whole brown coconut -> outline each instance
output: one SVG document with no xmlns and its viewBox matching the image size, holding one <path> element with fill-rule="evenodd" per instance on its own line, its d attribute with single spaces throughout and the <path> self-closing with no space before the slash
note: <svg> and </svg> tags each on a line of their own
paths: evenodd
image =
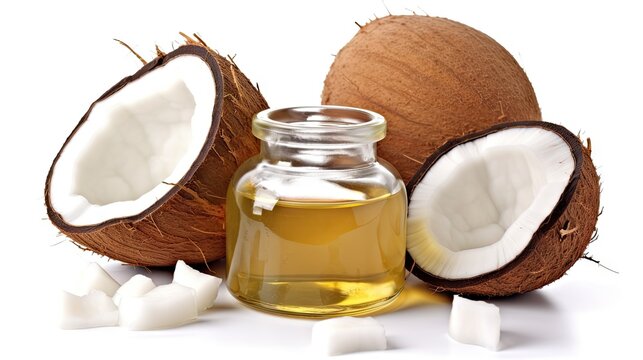
<svg viewBox="0 0 643 360">
<path fill-rule="evenodd" d="M 379 154 L 397 167 L 405 181 L 409 180 L 428 156 L 447 140 L 502 122 L 524 120 L 541 120 L 541 115 L 534 91 L 526 75 L 513 57 L 499 44 L 487 35 L 470 27 L 448 19 L 425 16 L 389 16 L 375 20 L 363 26 L 351 41 L 338 53 L 325 81 L 321 103 L 360 107 L 381 113 L 388 120 L 388 135 L 378 146 Z"/>
<path fill-rule="evenodd" d="M 188 43 L 167 54 L 159 53 L 158 57 L 145 65 L 136 73 L 123 79 L 94 102 L 70 135 L 53 162 L 46 181 L 45 200 L 49 218 L 58 229 L 81 247 L 117 260 L 136 265 L 155 266 L 173 265 L 179 259 L 192 263 L 202 263 L 225 257 L 224 209 L 227 185 L 232 174 L 243 161 L 258 152 L 258 145 L 251 132 L 251 116 L 269 107 L 261 94 L 235 65 L 209 48 L 197 37 L 198 41 L 184 35 Z M 171 188 L 150 206 L 139 213 L 122 217 L 118 216 L 93 224 L 79 226 L 68 221 L 52 202 L 52 179 L 57 165 L 74 137 L 82 133 L 82 128 L 98 105 L 121 92 L 131 84 L 142 79 L 182 57 L 195 57 L 204 62 L 211 73 L 216 95 L 209 117 L 204 117 L 209 127 L 204 144 L 187 171 L 177 182 L 170 184 L 162 182 Z M 101 192 L 94 196 L 100 198 Z"/>
</svg>

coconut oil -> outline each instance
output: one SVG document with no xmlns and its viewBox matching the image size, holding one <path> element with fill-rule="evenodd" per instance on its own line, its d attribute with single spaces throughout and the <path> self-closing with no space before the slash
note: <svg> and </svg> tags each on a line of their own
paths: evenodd
<svg viewBox="0 0 643 360">
<path fill-rule="evenodd" d="M 229 223 L 239 225 L 229 227 L 227 248 L 229 273 L 231 277 L 227 279 L 229 289 L 236 297 L 251 305 L 279 312 L 307 314 L 311 316 L 334 315 L 363 312 L 391 300 L 404 285 L 405 220 L 405 208 L 406 198 L 403 191 L 398 191 L 394 194 L 387 193 L 365 200 L 338 202 L 279 200 L 271 211 L 253 212 L 256 195 L 251 191 L 234 195 L 237 201 L 228 207 Z"/>
<path fill-rule="evenodd" d="M 227 286 L 232 295 L 246 304 L 259 309 L 282 314 L 309 317 L 326 317 L 365 313 L 391 301 L 403 289 L 405 272 L 404 267 L 406 244 L 406 194 L 403 182 L 393 167 L 375 156 L 375 142 L 383 137 L 385 122 L 379 115 L 359 109 L 332 107 L 294 108 L 259 113 L 253 120 L 253 133 L 262 140 L 261 154 L 243 164 L 232 179 L 228 192 L 226 210 L 227 264 Z"/>
</svg>

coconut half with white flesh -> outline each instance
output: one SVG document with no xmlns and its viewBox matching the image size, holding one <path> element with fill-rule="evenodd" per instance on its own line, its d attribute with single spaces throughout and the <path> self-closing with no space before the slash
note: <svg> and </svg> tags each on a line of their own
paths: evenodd
<svg viewBox="0 0 643 360">
<path fill-rule="evenodd" d="M 225 255 L 224 206 L 227 184 L 234 171 L 244 160 L 258 152 L 258 146 L 251 133 L 251 115 L 268 107 L 260 93 L 235 65 L 202 44 L 187 37 L 188 44 L 149 62 L 133 75 L 123 79 L 92 104 L 54 159 L 46 181 L 45 198 L 49 219 L 65 234 L 82 247 L 127 263 L 157 266 L 172 265 L 181 258 L 188 263 L 201 263 L 218 259 Z"/>
<path fill-rule="evenodd" d="M 447 142 L 425 161 L 424 165 L 408 184 L 409 206 L 407 241 L 407 268 L 437 290 L 479 296 L 505 296 L 530 291 L 541 287 L 561 277 L 585 251 L 595 229 L 599 205 L 599 181 L 588 151 L 576 136 L 561 126 L 539 121 L 529 121 L 502 124 Z"/>
</svg>

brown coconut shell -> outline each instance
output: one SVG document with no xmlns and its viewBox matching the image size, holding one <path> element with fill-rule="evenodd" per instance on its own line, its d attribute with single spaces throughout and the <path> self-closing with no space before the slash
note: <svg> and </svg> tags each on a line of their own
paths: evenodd
<svg viewBox="0 0 643 360">
<path fill-rule="evenodd" d="M 515 127 L 540 127 L 554 132 L 567 142 L 574 157 L 576 165 L 569 182 L 549 217 L 542 223 L 523 252 L 510 262 L 498 270 L 472 278 L 452 280 L 435 276 L 425 271 L 416 265 L 411 255 L 407 252 L 406 267 L 435 290 L 461 294 L 473 297 L 498 297 L 525 293 L 542 287 L 562 277 L 571 266 L 584 254 L 596 228 L 599 211 L 600 188 L 598 175 L 591 159 L 591 153 L 578 138 L 562 126 L 540 121 L 527 121 L 495 125 L 491 128 L 449 141 L 428 158 L 416 175 L 407 186 L 407 190 L 410 195 L 436 161 L 458 145 L 484 137 L 492 133 Z"/>
<path fill-rule="evenodd" d="M 406 182 L 412 177 L 425 159 L 447 140 L 480 130 L 501 122 L 524 120 L 541 120 L 541 114 L 533 88 L 525 73 L 508 51 L 490 37 L 470 27 L 448 19 L 425 16 L 411 15 L 407 16 L 389 16 L 375 20 L 361 27 L 352 40 L 339 51 L 326 78 L 322 96 L 322 104 L 354 106 L 372 110 L 382 114 L 388 120 L 388 135 L 378 146 L 378 153 L 397 168 Z"/>
<path fill-rule="evenodd" d="M 130 264 L 150 266 L 165 266 L 175 264 L 178 259 L 189 263 L 203 263 L 219 259 L 225 256 L 224 214 L 227 185 L 234 172 L 242 162 L 259 151 L 258 143 L 251 133 L 251 118 L 256 113 L 269 107 L 260 93 L 236 66 L 203 44 L 188 38 L 186 44 L 167 54 L 161 54 L 134 74 L 123 79 L 107 91 L 91 105 L 54 159 L 46 180 L 45 199 L 48 216 L 54 225 L 80 247 Z M 130 83 L 163 66 L 174 58 L 187 54 L 201 57 L 212 70 L 217 95 L 213 111 L 212 125 L 206 144 L 190 170 L 167 194 L 143 212 L 134 216 L 114 219 L 91 226 L 73 226 L 67 223 L 52 206 L 49 195 L 50 181 L 56 164 L 68 143 L 87 119 L 96 104 L 111 96 Z"/>
</svg>

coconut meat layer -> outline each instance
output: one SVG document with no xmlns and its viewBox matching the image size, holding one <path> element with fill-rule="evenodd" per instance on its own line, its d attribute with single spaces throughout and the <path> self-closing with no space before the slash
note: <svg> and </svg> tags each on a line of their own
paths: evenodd
<svg viewBox="0 0 643 360">
<path fill-rule="evenodd" d="M 149 208 L 170 190 L 187 173 L 202 150 L 213 122 L 212 118 L 216 93 L 213 75 L 208 64 L 195 55 L 181 55 L 127 85 L 111 96 L 95 105 L 88 118 L 68 142 L 54 168 L 50 186 L 50 200 L 53 207 L 63 218 L 66 223 L 75 226 L 99 224 L 107 220 L 137 215 Z"/>
<path fill-rule="evenodd" d="M 407 239 L 408 250 L 418 266 L 430 274 L 447 279 L 464 279 L 487 273 L 499 269 L 517 257 L 526 247 L 542 222 L 549 216 L 567 185 L 575 166 L 575 161 L 567 143 L 554 132 L 540 128 L 522 127 L 506 129 L 457 146 L 441 157 L 430 169 L 412 193 L 409 208 Z"/>
</svg>

